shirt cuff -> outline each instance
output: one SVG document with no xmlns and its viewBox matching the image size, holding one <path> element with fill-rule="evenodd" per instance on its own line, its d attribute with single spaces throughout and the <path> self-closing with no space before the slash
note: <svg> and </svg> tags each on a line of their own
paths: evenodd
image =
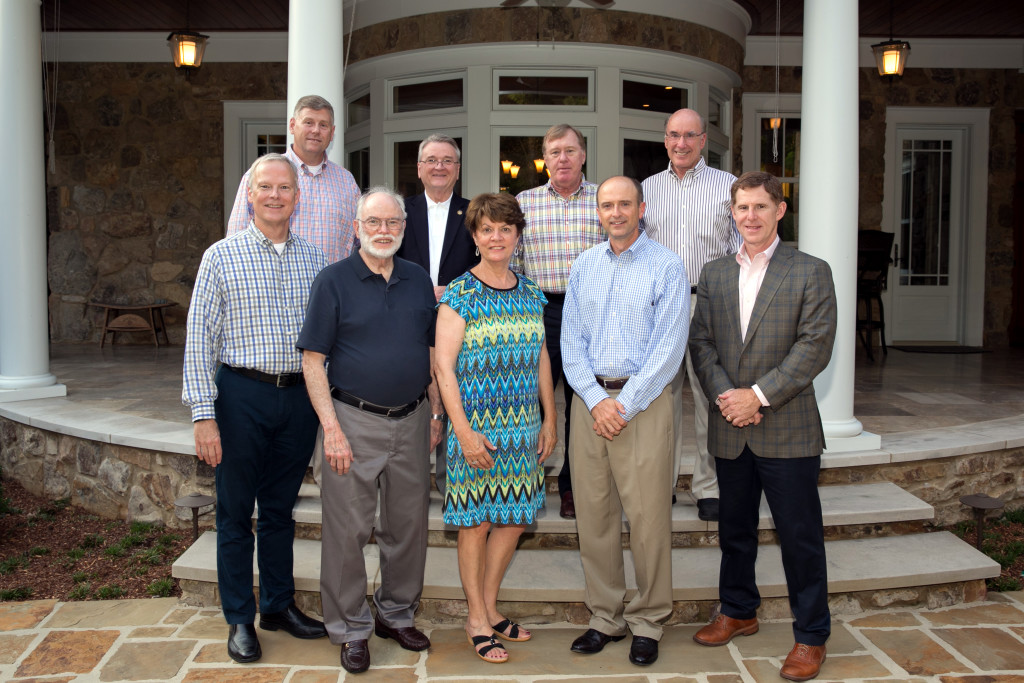
<svg viewBox="0 0 1024 683">
<path fill-rule="evenodd" d="M 758 398 L 760 402 L 763 407 L 770 407 L 770 403 L 762 392 L 760 388 L 755 384 L 751 387 L 754 392 Z"/>
<path fill-rule="evenodd" d="M 202 420 L 212 419 L 216 419 L 215 409 L 213 403 L 207 404 L 199 404 L 192 406 L 192 421 L 195 422 Z"/>
<path fill-rule="evenodd" d="M 590 411 L 599 403 L 603 400 L 609 397 L 608 393 L 599 385 L 595 382 L 592 387 L 587 389 L 584 393 L 578 394 Z"/>
</svg>

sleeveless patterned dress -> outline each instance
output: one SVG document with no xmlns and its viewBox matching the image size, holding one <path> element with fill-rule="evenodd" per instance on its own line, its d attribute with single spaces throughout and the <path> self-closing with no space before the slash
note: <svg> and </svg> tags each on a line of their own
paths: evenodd
<svg viewBox="0 0 1024 683">
<path fill-rule="evenodd" d="M 517 285 L 508 290 L 492 289 L 468 272 L 449 284 L 439 303 L 448 304 L 466 323 L 463 344 L 458 356 L 455 370 L 464 409 L 473 429 L 485 435 L 498 448 L 492 454 L 495 464 L 489 471 L 468 466 L 450 423 L 447 438 L 447 482 L 443 518 L 446 524 L 467 527 L 486 521 L 499 524 L 531 524 L 537 509 L 544 508 L 544 469 L 538 462 L 537 448 L 541 422 L 539 399 L 539 360 L 544 341 L 543 310 L 547 301 L 540 289 L 525 276 L 519 275 Z"/>
</svg>

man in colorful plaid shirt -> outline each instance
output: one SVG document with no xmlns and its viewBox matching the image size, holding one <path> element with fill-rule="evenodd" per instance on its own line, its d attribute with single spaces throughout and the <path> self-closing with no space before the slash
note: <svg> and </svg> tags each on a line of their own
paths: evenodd
<svg viewBox="0 0 1024 683">
<path fill-rule="evenodd" d="M 335 131 L 333 106 L 325 99 L 314 94 L 299 98 L 289 123 L 289 131 L 295 139 L 284 154 L 297 168 L 302 199 L 292 216 L 290 226 L 292 233 L 321 248 L 330 264 L 347 257 L 353 249 L 355 234 L 353 227 L 356 205 L 361 192 L 349 171 L 328 159 L 326 151 L 333 139 Z M 227 226 L 228 237 L 246 229 L 253 216 L 253 205 L 247 198 L 248 178 L 248 172 L 242 178 Z"/>
<path fill-rule="evenodd" d="M 561 498 L 560 515 L 566 518 L 575 518 L 575 512 L 568 454 L 570 412 L 573 390 L 564 378 L 560 345 L 562 310 L 570 269 L 577 256 L 590 247 L 602 242 L 605 238 L 597 212 L 596 201 L 597 186 L 585 180 L 582 169 L 586 159 L 586 147 L 583 135 L 567 123 L 550 127 L 544 137 L 542 152 L 551 179 L 546 184 L 520 193 L 517 197 L 526 219 L 526 226 L 511 265 L 512 270 L 526 275 L 542 289 L 548 301 L 544 314 L 546 348 L 550 358 L 554 385 L 562 378 L 565 400 L 565 448 L 563 465 L 558 478 L 559 493 Z"/>
</svg>

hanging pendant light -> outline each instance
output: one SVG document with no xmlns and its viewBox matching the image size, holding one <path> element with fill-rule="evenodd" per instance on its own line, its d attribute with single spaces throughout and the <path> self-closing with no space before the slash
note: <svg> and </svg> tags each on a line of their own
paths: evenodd
<svg viewBox="0 0 1024 683">
<path fill-rule="evenodd" d="M 208 36 L 190 30 L 190 3 L 186 2 L 186 28 L 182 31 L 175 31 L 169 34 L 167 39 L 175 68 L 186 70 L 186 75 L 192 70 L 198 69 L 201 65 L 204 54 Z"/>
<path fill-rule="evenodd" d="M 889 40 L 871 46 L 874 54 L 879 75 L 887 78 L 891 81 L 895 76 L 902 76 L 910 50 L 910 44 L 905 41 L 893 39 L 893 2 L 890 0 L 890 35 Z"/>
</svg>

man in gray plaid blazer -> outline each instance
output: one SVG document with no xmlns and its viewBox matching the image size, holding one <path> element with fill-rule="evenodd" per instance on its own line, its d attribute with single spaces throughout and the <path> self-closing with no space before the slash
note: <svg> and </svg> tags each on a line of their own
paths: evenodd
<svg viewBox="0 0 1024 683">
<path fill-rule="evenodd" d="M 707 263 L 701 274 L 689 340 L 694 368 L 710 404 L 709 451 L 715 456 L 721 495 L 719 531 L 722 556 L 720 571 L 721 614 L 693 637 L 699 644 L 724 645 L 736 635 L 750 635 L 759 630 L 756 615 L 760 600 L 755 578 L 759 502 L 764 491 L 779 537 L 796 642 L 779 674 L 786 679 L 801 681 L 816 677 L 825 658 L 825 642 L 830 634 L 824 537 L 817 483 L 824 437 L 812 381 L 829 363 L 836 333 L 836 302 L 829 264 L 780 243 L 777 224 L 786 212 L 781 181 L 767 173 L 745 173 L 731 186 L 732 212 L 744 242 L 738 254 Z"/>
</svg>

